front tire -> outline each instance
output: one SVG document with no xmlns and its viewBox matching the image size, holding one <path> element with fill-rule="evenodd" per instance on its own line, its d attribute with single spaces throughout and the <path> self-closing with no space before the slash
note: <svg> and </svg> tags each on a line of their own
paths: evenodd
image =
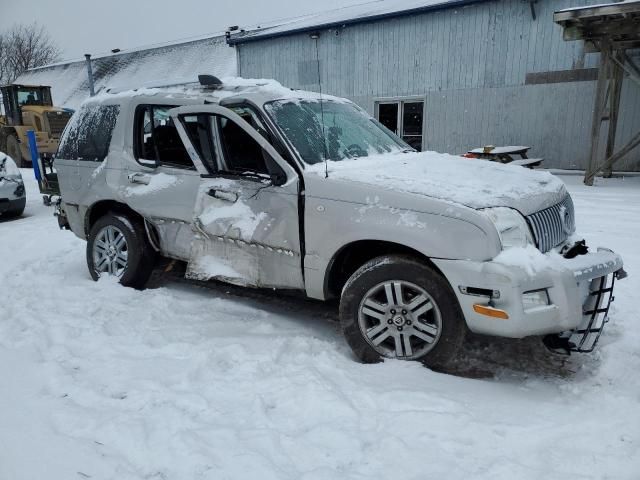
<svg viewBox="0 0 640 480">
<path fill-rule="evenodd" d="M 144 227 L 141 221 L 119 213 L 109 213 L 96 221 L 92 227 L 88 238 L 86 255 L 88 268 L 92 278 L 97 281 L 102 275 L 109 275 L 117 277 L 122 285 L 139 289 L 144 287 L 151 274 L 155 260 L 153 250 L 148 241 Z"/>
<path fill-rule="evenodd" d="M 466 325 L 456 297 L 447 281 L 438 273 L 420 261 L 408 256 L 392 255 L 375 258 L 363 265 L 348 280 L 343 290 L 340 305 L 340 320 L 345 337 L 356 356 L 365 363 L 374 363 L 386 358 L 419 361 L 432 368 L 445 369 L 454 359 L 465 337 Z"/>
</svg>

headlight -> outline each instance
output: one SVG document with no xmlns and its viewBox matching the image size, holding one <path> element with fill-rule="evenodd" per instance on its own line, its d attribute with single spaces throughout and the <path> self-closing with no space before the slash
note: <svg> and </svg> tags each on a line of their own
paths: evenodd
<svg viewBox="0 0 640 480">
<path fill-rule="evenodd" d="M 530 229 L 525 219 L 520 213 L 513 209 L 505 207 L 496 207 L 482 210 L 494 224 L 500 237 L 503 249 L 513 247 L 523 247 L 529 244 L 534 244 Z"/>
</svg>

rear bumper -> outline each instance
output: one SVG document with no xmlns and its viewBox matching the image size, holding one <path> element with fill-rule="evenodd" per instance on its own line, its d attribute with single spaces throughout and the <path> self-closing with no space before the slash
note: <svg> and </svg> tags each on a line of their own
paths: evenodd
<svg viewBox="0 0 640 480">
<path fill-rule="evenodd" d="M 480 262 L 457 260 L 433 260 L 446 276 L 455 291 L 470 330 L 477 333 L 514 338 L 574 331 L 586 327 L 592 315 L 593 292 L 602 284 L 601 278 L 607 286 L 607 279 L 623 268 L 623 262 L 620 256 L 610 250 L 600 249 L 598 251 L 577 257 L 571 260 L 548 256 L 548 267 L 534 271 L 528 271 L 523 267 L 498 263 L 494 261 Z M 526 307 L 522 297 L 526 292 L 547 291 L 549 304 Z M 507 319 L 491 317 L 476 312 L 473 306 L 480 304 L 499 309 L 509 314 Z M 464 286 L 495 292 L 494 297 L 467 294 Z"/>
</svg>

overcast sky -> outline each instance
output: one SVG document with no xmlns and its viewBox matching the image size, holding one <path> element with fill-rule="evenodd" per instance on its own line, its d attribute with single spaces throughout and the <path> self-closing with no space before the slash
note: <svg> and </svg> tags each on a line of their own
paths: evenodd
<svg viewBox="0 0 640 480">
<path fill-rule="evenodd" d="M 248 26 L 279 19 L 307 14 L 365 2 L 366 0 L 193 0 L 108 0 L 104 1 L 80 0 L 0 0 L 0 32 L 5 30 L 15 23 L 30 23 L 35 21 L 45 26 L 62 51 L 62 59 L 80 58 L 85 53 L 99 54 L 107 52 L 114 48 L 126 49 L 223 31 L 230 25 Z"/>
</svg>

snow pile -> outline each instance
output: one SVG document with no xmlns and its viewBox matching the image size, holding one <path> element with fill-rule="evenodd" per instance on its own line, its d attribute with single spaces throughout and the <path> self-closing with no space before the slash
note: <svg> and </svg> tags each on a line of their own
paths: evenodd
<svg viewBox="0 0 640 480">
<path fill-rule="evenodd" d="M 260 224 L 268 218 L 265 212 L 256 213 L 252 210 L 250 205 L 241 198 L 241 192 L 232 191 L 238 187 L 229 179 L 220 178 L 209 180 L 204 188 L 208 190 L 216 190 L 215 196 L 201 192 L 196 209 L 199 213 L 197 217 L 203 230 L 207 233 L 219 236 L 228 236 L 248 242 L 252 241 L 254 233 Z"/>
<path fill-rule="evenodd" d="M 255 231 L 261 222 L 267 218 L 266 213 L 262 212 L 258 214 L 252 211 L 248 205 L 242 202 L 238 202 L 230 205 L 222 205 L 216 204 L 206 208 L 199 218 L 205 230 L 215 234 L 228 234 L 230 229 L 238 230 L 237 238 L 247 241 L 251 241 Z"/>
<path fill-rule="evenodd" d="M 597 4 L 582 6 L 563 9 L 558 11 L 561 12 L 579 11 L 581 10 L 598 8 L 607 7 L 614 7 L 618 6 L 622 3 L 631 4 L 637 4 L 640 8 L 640 0 L 618 0 L 617 2 L 613 2 Z"/>
<path fill-rule="evenodd" d="M 525 247 L 516 247 L 507 249 L 501 252 L 493 261 L 504 265 L 522 268 L 530 277 L 539 272 L 549 269 L 555 269 L 559 268 L 559 263 L 563 257 L 554 251 L 549 252 L 543 255 L 535 246 L 529 245 Z"/>
<path fill-rule="evenodd" d="M 526 215 L 558 203 L 567 194 L 563 182 L 548 172 L 526 169 L 521 167 L 433 152 L 420 152 L 379 155 L 339 161 L 328 161 L 328 174 L 331 179 L 340 179 L 371 184 L 381 188 L 438 198 L 476 208 L 496 206 L 508 206 L 516 209 Z M 325 167 L 324 163 L 309 166 L 308 170 L 324 177 Z"/>
<path fill-rule="evenodd" d="M 223 279 L 229 281 L 239 281 L 245 276 L 237 272 L 229 262 L 212 255 L 198 255 L 189 265 L 192 274 L 200 275 L 204 278 L 208 279 L 210 278 Z"/>
<path fill-rule="evenodd" d="M 530 277 L 539 272 L 550 269 L 559 270 L 569 269 L 573 271 L 575 278 L 589 273 L 595 269 L 613 267 L 616 262 L 611 255 L 606 249 L 600 249 L 590 248 L 588 255 L 581 255 L 571 259 L 567 259 L 554 250 L 544 254 L 532 245 L 510 248 L 503 251 L 493 260 L 498 264 L 522 268 Z M 580 238 L 578 235 L 573 237 Z"/>
<path fill-rule="evenodd" d="M 630 277 L 618 283 L 610 321 L 596 353 L 559 359 L 545 351 L 536 338 L 529 341 L 475 340 L 468 376 L 490 375 L 481 380 L 434 373 L 416 364 L 391 361 L 376 365 L 356 364 L 336 324 L 334 307 L 274 295 L 256 295 L 226 286 L 208 288 L 172 283 L 142 292 L 124 288 L 107 279 L 92 283 L 85 265 L 85 243 L 58 228 L 49 208 L 42 206 L 31 171 L 23 170 L 29 194 L 25 217 L 0 224 L 0 480 L 55 479 L 286 479 L 297 480 L 385 478 L 510 479 L 636 479 L 640 470 L 640 334 L 637 319 L 640 261 L 637 239 L 640 234 L 640 179 L 610 180 L 590 189 L 580 185 L 580 177 L 566 177 L 575 202 L 579 229 L 593 245 L 605 245 L 623 254 Z"/>
</svg>

